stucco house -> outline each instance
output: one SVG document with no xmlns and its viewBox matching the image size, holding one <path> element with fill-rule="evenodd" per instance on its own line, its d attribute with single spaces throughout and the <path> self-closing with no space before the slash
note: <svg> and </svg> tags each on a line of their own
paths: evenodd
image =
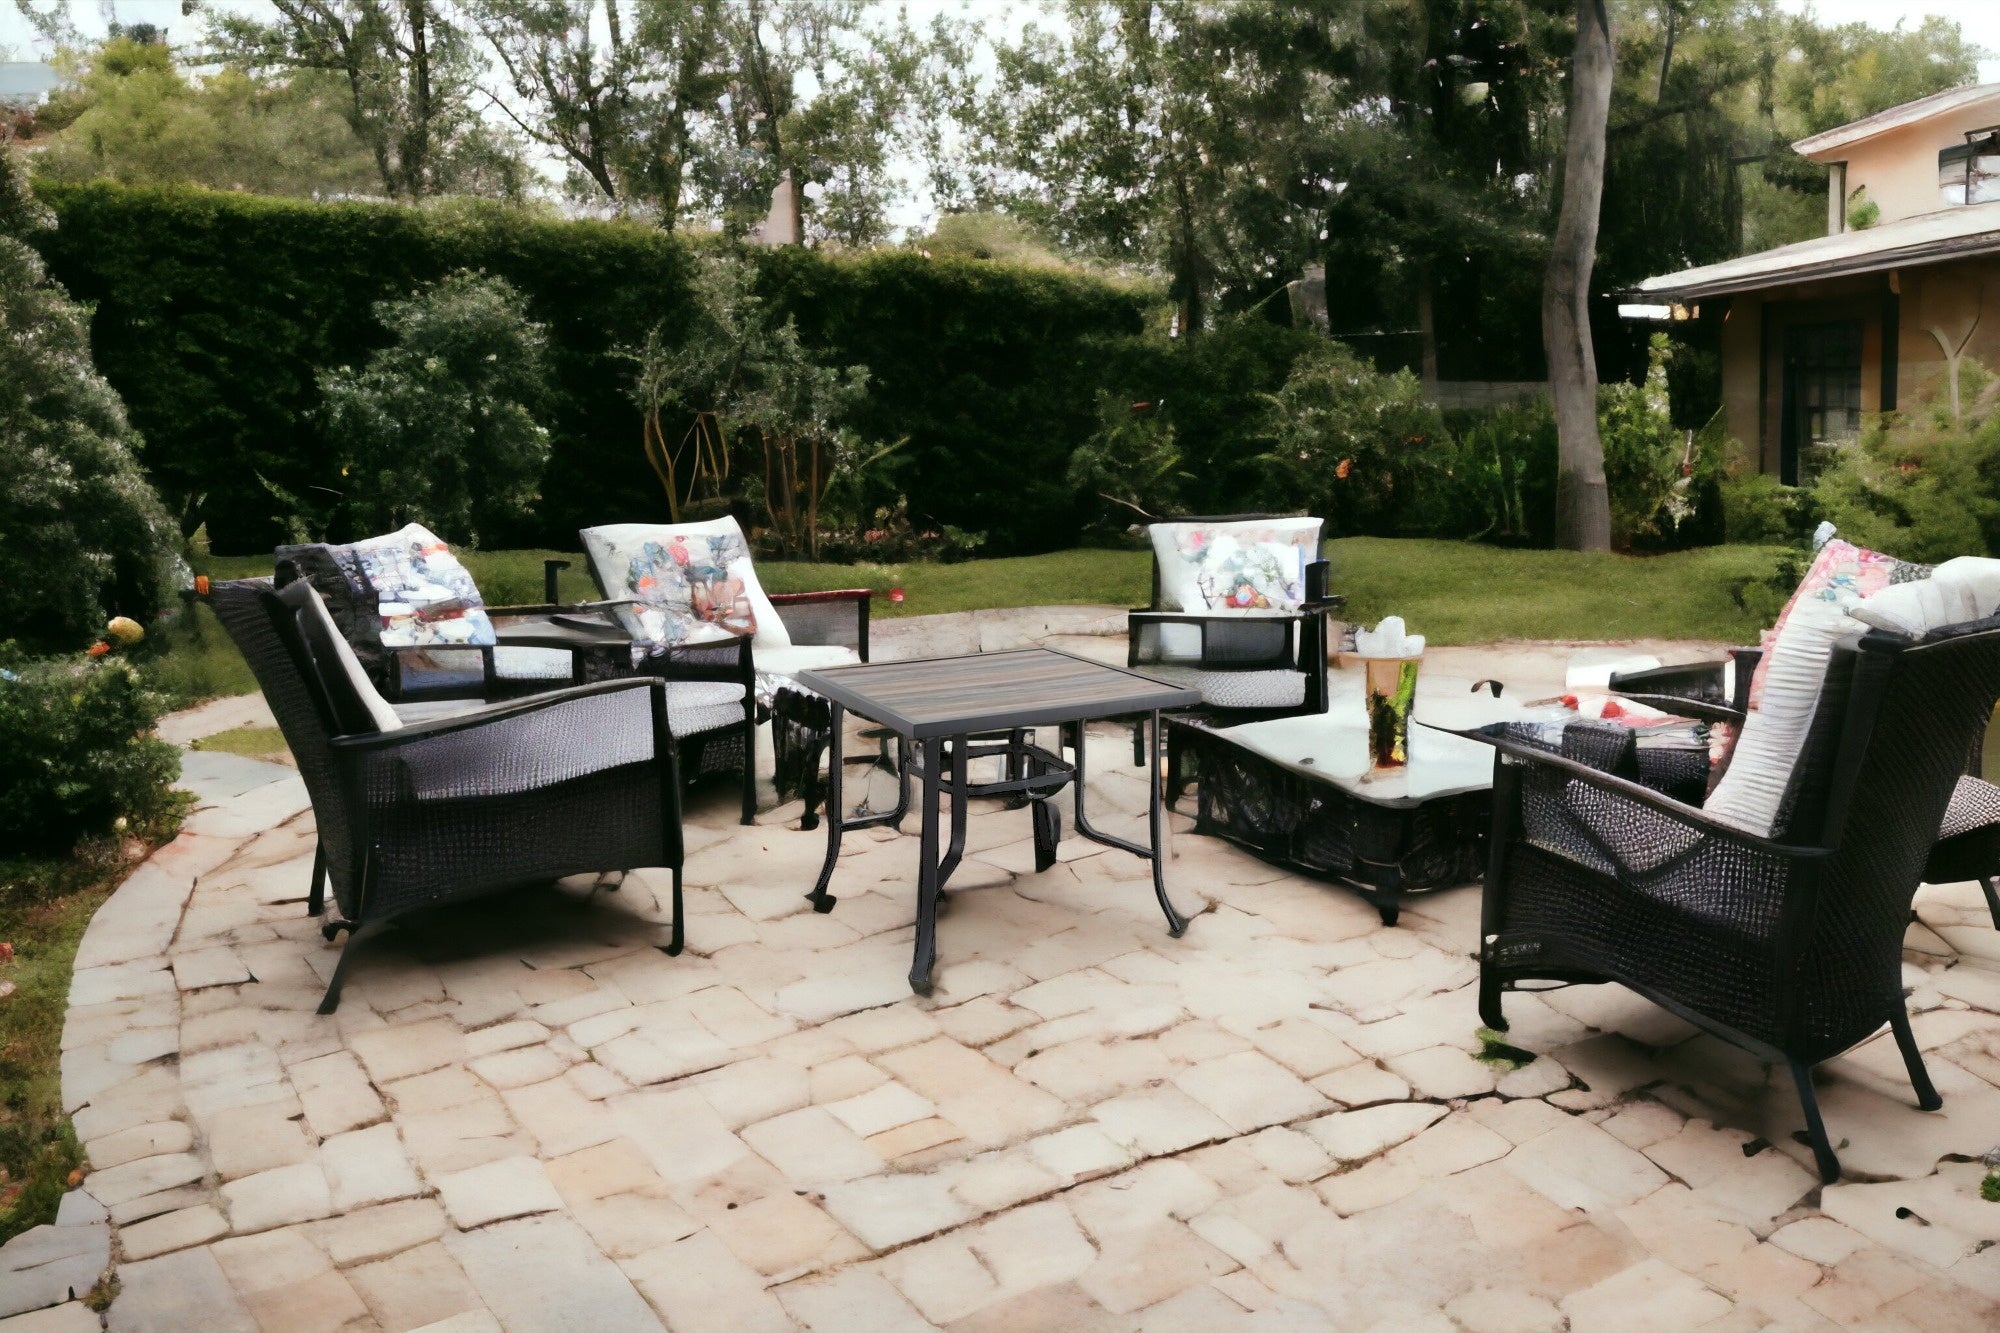
<svg viewBox="0 0 2000 1333">
<path fill-rule="evenodd" d="M 1815 445 L 1835 445 L 1859 433 L 1864 415 L 1891 409 L 1934 378 L 1950 390 L 1962 357 L 2000 368 L 2000 90 L 1998 83 L 1945 91 L 1797 141 L 1793 149 L 1829 170 L 1827 236 L 1727 261 L 1650 278 L 1637 288 L 1637 300 L 1686 307 L 1726 303 L 1721 342 L 1724 412 L 1729 433 L 1762 470 L 1795 484 Z"/>
</svg>

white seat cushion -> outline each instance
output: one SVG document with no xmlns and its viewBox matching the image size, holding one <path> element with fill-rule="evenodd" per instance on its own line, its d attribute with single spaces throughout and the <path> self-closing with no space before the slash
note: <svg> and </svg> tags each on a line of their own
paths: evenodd
<svg viewBox="0 0 2000 1333">
<path fill-rule="evenodd" d="M 727 682 L 703 681 L 671 681 L 665 686 L 669 728 L 674 736 L 683 737 L 726 728 L 744 722 L 743 687 Z"/>
<path fill-rule="evenodd" d="M 754 651 L 759 700 L 768 706 L 778 689 L 788 687 L 798 688 L 792 678 L 801 671 L 857 664 L 862 660 L 854 650 L 840 645 L 793 645 L 768 649 L 759 643 Z"/>
<path fill-rule="evenodd" d="M 1936 629 L 1992 616 L 2000 605 L 2000 560 L 1981 557 L 1959 557 L 1938 565 L 1929 578 L 1895 584 L 1849 609 L 1849 616 L 1869 626 L 1914 637 Z"/>
<path fill-rule="evenodd" d="M 1308 680 L 1303 673 L 1291 670 L 1207 671 L 1180 663 L 1147 663 L 1135 668 L 1142 673 L 1167 682 L 1195 689 L 1200 693 L 1204 704 L 1221 708 L 1274 708 L 1303 706 Z"/>
<path fill-rule="evenodd" d="M 570 681 L 573 677 L 573 655 L 568 649 L 513 646 L 501 646 L 494 649 L 494 671 L 498 679 L 525 681 Z"/>
<path fill-rule="evenodd" d="M 308 642 L 316 652 L 323 650 L 330 652 L 354 693 L 379 732 L 391 732 L 402 729 L 402 720 L 375 688 L 351 647 L 340 633 L 317 590 L 308 583 L 300 583 L 305 590 L 307 603 L 305 614 L 312 618 L 318 633 L 308 636 Z M 327 682 L 328 690 L 338 689 L 338 682 Z"/>
</svg>

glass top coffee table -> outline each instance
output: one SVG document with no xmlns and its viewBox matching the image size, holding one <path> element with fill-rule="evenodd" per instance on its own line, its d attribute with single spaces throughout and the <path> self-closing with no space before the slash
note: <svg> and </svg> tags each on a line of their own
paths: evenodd
<svg viewBox="0 0 2000 1333">
<path fill-rule="evenodd" d="M 963 857 L 969 800 L 979 796 L 1018 796 L 1031 804 L 1038 873 L 1053 864 L 1061 820 L 1052 800 L 1066 786 L 1073 790 L 1076 833 L 1150 860 L 1156 898 L 1174 937 L 1187 928 L 1165 891 L 1161 845 L 1164 823 L 1159 755 L 1155 747 L 1149 779 L 1148 841 L 1141 845 L 1103 832 L 1090 825 L 1086 811 L 1086 731 L 1090 720 L 1149 713 L 1156 729 L 1162 710 L 1192 707 L 1200 695 L 1126 668 L 1106 665 L 1051 649 L 1030 649 L 802 671 L 796 683 L 831 702 L 827 789 L 828 850 L 821 874 L 808 896 L 817 912 L 830 912 L 837 900 L 827 892 L 847 830 L 900 824 L 909 807 L 913 777 L 920 788 L 921 833 L 916 932 L 910 983 L 916 993 L 930 995 L 936 954 L 935 924 L 940 893 Z M 898 804 L 888 812 L 858 816 L 847 811 L 842 794 L 843 712 L 865 717 L 899 737 Z M 1002 778 L 976 783 L 967 776 L 970 762 L 998 758 Z M 1063 738 L 1053 750 L 1028 740 L 1030 728 L 1058 726 Z M 949 794 L 949 845 L 940 857 L 940 793 Z"/>
<path fill-rule="evenodd" d="M 1355 690 L 1336 693 L 1326 713 L 1212 728 L 1197 717 L 1168 717 L 1168 801 L 1176 801 L 1190 776 L 1199 783 L 1195 832 L 1229 839 L 1268 860 L 1354 889 L 1378 909 L 1385 924 L 1396 924 L 1405 894 L 1475 881 L 1483 876 L 1494 767 L 1493 748 L 1455 733 L 1500 726 L 1558 747 L 1581 719 L 1559 703 L 1524 704 L 1494 693 L 1490 683 L 1423 675 L 1418 684 L 1406 766 L 1378 771 L 1370 766 L 1365 715 Z M 1637 733 L 1643 780 L 1659 786 L 1659 775 L 1706 769 L 1706 746 L 1688 729 L 1649 728 Z"/>
</svg>

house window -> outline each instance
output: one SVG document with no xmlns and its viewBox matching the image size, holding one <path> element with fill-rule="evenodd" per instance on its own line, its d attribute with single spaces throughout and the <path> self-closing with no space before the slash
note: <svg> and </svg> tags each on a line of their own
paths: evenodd
<svg viewBox="0 0 2000 1333">
<path fill-rule="evenodd" d="M 1860 433 L 1863 334 L 1860 320 L 1845 320 L 1791 326 L 1785 337 L 1785 454 L 1782 471 L 1788 484 L 1807 484 L 1825 462 L 1823 449 L 1849 440 Z"/>
<path fill-rule="evenodd" d="M 1982 138 L 1940 150 L 1938 157 L 1940 195 L 1946 204 L 2000 202 L 2000 133 L 1987 133 Z"/>
</svg>

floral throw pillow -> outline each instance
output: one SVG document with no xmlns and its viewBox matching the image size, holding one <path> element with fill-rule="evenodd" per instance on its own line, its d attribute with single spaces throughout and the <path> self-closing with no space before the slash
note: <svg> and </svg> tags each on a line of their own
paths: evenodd
<svg viewBox="0 0 2000 1333">
<path fill-rule="evenodd" d="M 1793 615 L 1805 604 L 1824 610 L 1844 611 L 1887 587 L 1929 577 L 1932 568 L 1856 546 L 1836 537 L 1823 544 L 1793 595 L 1768 631 L 1761 636 L 1762 655 L 1751 683 L 1747 706 L 1752 710 L 1759 710 L 1774 660 L 1773 649 Z"/>
<path fill-rule="evenodd" d="M 1304 525 L 1291 521 L 1282 525 L 1175 525 L 1174 552 L 1182 567 L 1183 585 L 1180 598 L 1184 611 L 1294 610 L 1304 602 L 1305 568 L 1313 560 L 1318 540 L 1318 522 L 1314 520 Z"/>
<path fill-rule="evenodd" d="M 762 591 L 756 584 L 747 544 L 737 524 L 726 521 L 684 526 L 622 525 L 584 530 L 584 543 L 607 595 L 633 601 L 617 613 L 638 649 L 657 653 L 676 646 L 725 641 L 733 638 L 759 635 Z"/>
<path fill-rule="evenodd" d="M 411 523 L 397 532 L 349 544 L 346 551 L 360 577 L 376 591 L 382 645 L 386 648 L 469 646 L 492 646 L 497 638 L 474 581 L 447 544 L 420 524 Z"/>
</svg>

